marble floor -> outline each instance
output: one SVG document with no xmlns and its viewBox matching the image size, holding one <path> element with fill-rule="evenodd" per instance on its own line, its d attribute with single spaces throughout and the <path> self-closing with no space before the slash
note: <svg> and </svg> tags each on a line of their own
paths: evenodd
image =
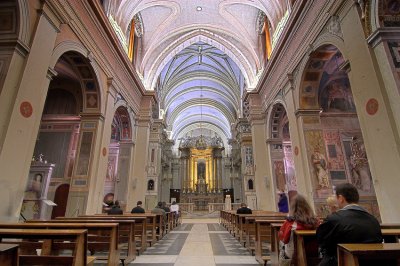
<svg viewBox="0 0 400 266">
<path fill-rule="evenodd" d="M 258 264 L 254 257 L 235 239 L 219 224 L 217 218 L 210 218 L 208 219 L 184 219 L 182 225 L 176 228 L 159 241 L 153 246 L 148 248 L 144 253 L 137 257 L 135 261 L 128 265 L 141 266 L 198 266 L 226 266 L 230 265 L 235 266 L 249 266 Z"/>
</svg>

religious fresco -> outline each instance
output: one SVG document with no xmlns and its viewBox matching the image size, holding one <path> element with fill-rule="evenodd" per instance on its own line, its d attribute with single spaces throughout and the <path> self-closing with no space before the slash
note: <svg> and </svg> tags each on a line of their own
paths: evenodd
<svg viewBox="0 0 400 266">
<path fill-rule="evenodd" d="M 321 86 L 319 90 L 319 103 L 324 112 L 355 112 L 355 107 L 352 94 L 347 76 L 337 77 L 333 77 L 329 76 L 326 72 L 324 72 L 320 81 Z"/>
<path fill-rule="evenodd" d="M 379 18 L 384 27 L 399 27 L 400 25 L 400 0 L 380 0 L 379 3 L 378 11 L 379 15 Z"/>
<path fill-rule="evenodd" d="M 355 134 L 353 133 L 350 139 L 344 142 L 346 157 L 348 165 L 348 168 L 350 172 L 350 176 L 349 181 L 357 187 L 361 194 L 374 194 L 371 172 L 370 172 L 368 160 L 363 140 L 361 134 Z"/>
<path fill-rule="evenodd" d="M 274 171 L 276 186 L 277 190 L 281 191 L 285 191 L 286 189 L 286 183 L 285 170 L 284 163 L 282 160 L 278 160 L 273 162 Z"/>
<path fill-rule="evenodd" d="M 324 131 L 323 134 L 327 149 L 328 163 L 330 167 L 329 171 L 332 181 L 346 180 L 346 173 L 345 156 L 342 149 L 342 144 L 340 134 L 338 130 L 330 130 L 328 131 Z"/>
<path fill-rule="evenodd" d="M 312 166 L 313 176 L 315 177 L 314 182 L 316 189 L 326 189 L 330 188 L 330 184 L 329 169 L 328 162 L 325 155 L 326 154 L 325 149 L 325 144 L 323 138 L 323 132 L 320 130 L 311 130 L 305 132 L 305 136 L 307 145 L 307 150 Z"/>
</svg>

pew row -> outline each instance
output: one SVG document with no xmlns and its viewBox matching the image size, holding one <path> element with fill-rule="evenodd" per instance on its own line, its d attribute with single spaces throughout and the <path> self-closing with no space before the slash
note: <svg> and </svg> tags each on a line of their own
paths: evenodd
<svg viewBox="0 0 400 266">
<path fill-rule="evenodd" d="M 20 253 L 18 257 L 18 261 L 19 265 L 66 265 L 79 266 L 86 265 L 93 262 L 93 258 L 88 258 L 86 253 L 87 249 L 87 230 L 79 229 L 71 229 L 67 230 L 63 229 L 10 229 L 0 228 L 0 235 L 1 243 L 18 244 Z M 38 255 L 37 249 L 42 250 Z M 68 254 L 64 251 L 70 251 Z"/>
</svg>

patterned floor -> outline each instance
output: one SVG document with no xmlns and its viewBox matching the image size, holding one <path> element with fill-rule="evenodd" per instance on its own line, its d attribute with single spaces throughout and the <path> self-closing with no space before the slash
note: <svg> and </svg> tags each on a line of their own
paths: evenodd
<svg viewBox="0 0 400 266">
<path fill-rule="evenodd" d="M 193 231 L 195 223 L 185 223 L 170 232 L 166 236 L 151 247 L 148 247 L 146 251 L 129 264 L 135 266 L 168 266 L 187 265 L 216 266 L 253 266 L 258 264 L 246 248 L 245 248 L 220 225 L 217 223 L 208 223 L 200 228 L 201 232 L 198 231 L 199 225 L 196 225 L 197 230 Z M 186 254 L 188 247 L 192 248 L 193 241 L 204 239 L 209 237 L 210 256 L 200 254 L 196 253 L 196 244 L 194 247 L 194 252 L 196 256 L 191 257 Z M 106 265 L 107 264 L 95 262 L 95 266 Z M 202 242 L 199 242 L 198 250 L 202 248 Z M 189 235 L 191 235 L 191 240 L 188 239 Z M 181 250 L 185 247 L 185 251 Z"/>
</svg>

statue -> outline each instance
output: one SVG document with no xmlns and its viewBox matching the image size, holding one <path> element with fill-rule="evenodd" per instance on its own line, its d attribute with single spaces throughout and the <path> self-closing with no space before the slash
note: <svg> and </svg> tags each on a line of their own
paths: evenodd
<svg viewBox="0 0 400 266">
<path fill-rule="evenodd" d="M 327 165 L 325 156 L 321 153 L 318 147 L 314 147 L 314 152 L 311 157 L 314 167 L 318 181 L 318 187 L 321 188 L 329 188 L 329 178 L 327 170 Z"/>
<path fill-rule="evenodd" d="M 352 183 L 358 188 L 364 191 L 371 191 L 371 181 L 368 161 L 364 145 L 362 140 L 354 136 L 350 145 L 352 154 L 351 153 L 350 160 L 352 179 Z"/>
</svg>

